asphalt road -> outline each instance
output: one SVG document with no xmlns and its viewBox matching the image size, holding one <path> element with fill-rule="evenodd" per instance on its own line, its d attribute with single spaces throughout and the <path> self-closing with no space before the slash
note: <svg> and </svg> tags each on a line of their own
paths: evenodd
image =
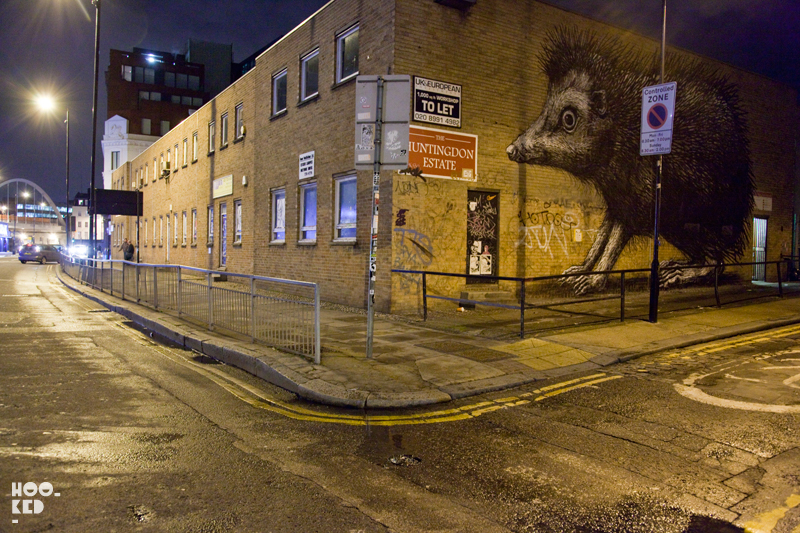
<svg viewBox="0 0 800 533">
<path fill-rule="evenodd" d="M 275 532 L 653 532 L 738 531 L 800 533 L 800 327 L 787 328 L 675 352 L 641 358 L 596 374 L 582 374 L 426 409 L 380 413 L 331 409 L 312 405 L 240 371 L 158 342 L 117 316 L 73 294 L 55 279 L 56 265 L 21 265 L 15 258 L 1 258 L 0 269 L 0 532 L 64 531 Z M 25 514 L 25 500 L 40 500 L 39 513 Z"/>
</svg>

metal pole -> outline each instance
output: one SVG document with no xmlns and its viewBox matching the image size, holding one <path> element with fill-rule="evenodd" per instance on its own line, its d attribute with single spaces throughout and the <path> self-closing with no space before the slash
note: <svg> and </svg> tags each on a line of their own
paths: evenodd
<svg viewBox="0 0 800 533">
<path fill-rule="evenodd" d="M 649 321 L 653 323 L 657 322 L 658 312 L 659 288 L 659 224 L 661 204 L 661 187 L 663 163 L 663 156 L 659 155 L 657 163 L 657 171 L 655 180 L 654 201 L 654 231 L 653 260 L 651 264 L 650 283 L 650 294 Z M 666 34 L 666 0 L 663 0 L 663 16 L 662 29 L 661 52 L 660 84 L 664 83 L 665 48 Z"/>
<path fill-rule="evenodd" d="M 380 177 L 380 156 L 383 93 L 383 79 L 378 77 L 377 83 L 375 143 L 374 148 L 374 156 L 372 206 L 371 237 L 369 265 L 367 337 L 366 342 L 366 357 L 371 360 L 373 353 L 374 309 L 375 286 L 377 267 L 377 246 L 378 224 L 379 191 Z"/>
<path fill-rule="evenodd" d="M 525 326 L 525 314 L 524 316 L 526 299 L 525 290 L 525 281 L 523 278 L 520 283 L 521 283 L 520 292 L 520 338 L 524 340 Z"/>
<path fill-rule="evenodd" d="M 65 122 L 66 126 L 66 225 L 66 249 L 68 255 L 70 251 L 70 224 L 71 220 L 70 213 L 69 179 L 69 108 L 66 111 L 66 118 Z"/>
<path fill-rule="evenodd" d="M 94 67 L 93 90 L 92 125 L 92 150 L 90 159 L 91 163 L 90 217 L 90 229 L 89 233 L 90 241 L 90 257 L 96 258 L 96 220 L 95 167 L 95 161 L 97 130 L 97 111 L 98 89 L 99 55 L 101 0 L 92 0 L 96 10 L 95 47 Z"/>
<path fill-rule="evenodd" d="M 315 343 L 314 363 L 318 365 L 321 363 L 321 349 L 320 326 L 320 293 L 319 285 L 315 283 L 314 290 L 314 303 L 315 309 L 314 313 Z"/>
</svg>

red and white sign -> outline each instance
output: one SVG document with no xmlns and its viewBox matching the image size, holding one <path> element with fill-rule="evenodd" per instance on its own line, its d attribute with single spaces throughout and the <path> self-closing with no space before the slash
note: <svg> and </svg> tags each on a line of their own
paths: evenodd
<svg viewBox="0 0 800 533">
<path fill-rule="evenodd" d="M 477 149 L 478 137 L 474 135 L 421 127 L 412 125 L 409 129 L 409 150 L 408 167 L 421 169 L 423 176 L 477 182 Z"/>
</svg>

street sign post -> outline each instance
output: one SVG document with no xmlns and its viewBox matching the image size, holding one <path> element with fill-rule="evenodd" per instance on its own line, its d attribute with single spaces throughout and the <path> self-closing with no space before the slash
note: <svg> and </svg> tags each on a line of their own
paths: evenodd
<svg viewBox="0 0 800 533">
<path fill-rule="evenodd" d="M 386 75 L 384 76 L 357 76 L 356 83 L 355 135 L 355 165 L 357 169 L 373 169 L 372 213 L 370 251 L 368 269 L 368 310 L 366 356 L 372 359 L 372 347 L 373 341 L 375 284 L 377 272 L 377 251 L 379 188 L 381 167 L 388 170 L 402 170 L 408 167 L 410 103 L 410 75 Z"/>
</svg>

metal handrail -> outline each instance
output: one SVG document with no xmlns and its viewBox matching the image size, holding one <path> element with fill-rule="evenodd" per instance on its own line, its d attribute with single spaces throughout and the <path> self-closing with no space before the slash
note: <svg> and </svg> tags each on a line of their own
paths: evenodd
<svg viewBox="0 0 800 533">
<path fill-rule="evenodd" d="M 180 318 L 189 317 L 206 323 L 209 330 L 219 327 L 247 335 L 254 342 L 258 340 L 278 348 L 313 357 L 314 364 L 320 364 L 321 355 L 320 326 L 320 289 L 318 283 L 213 270 L 170 264 L 149 264 L 120 260 L 80 259 L 62 255 L 61 260 L 62 269 L 71 277 L 94 288 L 125 300 L 135 299 L 136 304 L 148 306 L 157 310 L 168 309 L 175 311 Z M 313 296 L 297 297 L 282 292 L 276 297 L 273 290 L 266 294 L 260 293 L 256 286 L 258 282 L 286 287 L 313 289 Z M 183 274 L 196 273 L 199 279 L 205 278 L 203 304 L 189 292 L 197 283 Z M 216 275 L 243 281 L 230 285 L 249 288 L 244 290 L 214 286 L 213 280 Z M 301 310 L 306 306 L 313 307 L 313 318 L 307 318 L 307 313 Z M 127 286 L 135 282 L 135 295 Z M 236 305 L 247 299 L 247 305 Z M 223 312 L 215 314 L 215 308 Z M 224 309 L 229 303 L 230 309 Z"/>
<path fill-rule="evenodd" d="M 620 298 L 620 321 L 625 321 L 626 279 L 626 275 L 641 273 L 647 273 L 649 278 L 651 268 L 617 270 L 571 272 L 566 274 L 528 277 L 496 276 L 477 276 L 461 273 L 398 269 L 392 269 L 391 273 L 404 274 L 414 274 L 422 276 L 422 290 L 423 320 L 427 320 L 428 314 L 428 298 L 516 310 L 520 310 L 520 338 L 525 338 L 525 310 L 541 306 L 526 304 L 525 283 L 561 280 L 581 276 L 601 276 L 620 275 L 620 287 L 618 296 L 607 295 L 579 300 L 570 300 L 569 303 L 582 303 L 610 299 Z M 428 294 L 428 276 L 468 278 L 479 278 L 482 282 L 491 283 L 498 281 L 507 281 L 519 283 L 519 305 L 514 305 Z M 759 265 L 775 265 L 777 270 L 777 280 L 779 297 L 783 297 L 783 277 L 781 265 L 787 262 L 785 258 L 777 261 L 769 261 L 730 263 L 721 263 L 705 265 L 678 265 L 659 268 L 659 272 L 666 272 L 685 269 L 714 268 L 714 288 L 717 307 L 721 307 L 721 301 L 719 293 L 719 280 L 721 272 L 726 267 L 733 267 Z"/>
</svg>

